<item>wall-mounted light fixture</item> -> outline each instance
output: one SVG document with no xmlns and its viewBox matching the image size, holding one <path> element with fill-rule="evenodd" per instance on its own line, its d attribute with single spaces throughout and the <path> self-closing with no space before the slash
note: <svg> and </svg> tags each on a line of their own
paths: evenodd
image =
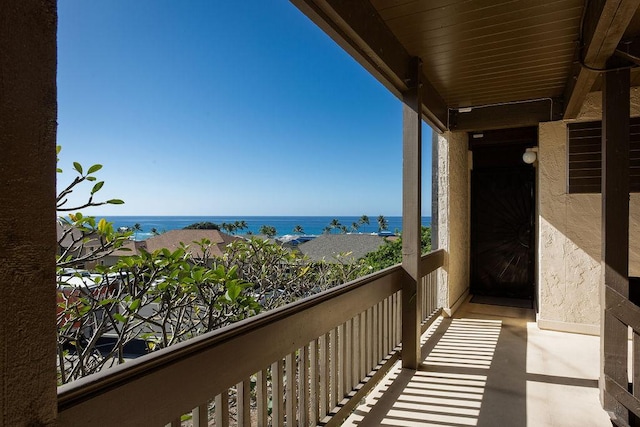
<svg viewBox="0 0 640 427">
<path fill-rule="evenodd" d="M 523 161 L 527 164 L 533 164 L 537 159 L 537 157 L 538 147 L 529 147 L 531 148 L 526 148 L 526 149 L 522 157 Z"/>
<path fill-rule="evenodd" d="M 473 107 L 460 107 L 459 109 L 458 107 L 458 112 L 461 113 L 468 113 L 472 111 L 473 109 Z"/>
</svg>

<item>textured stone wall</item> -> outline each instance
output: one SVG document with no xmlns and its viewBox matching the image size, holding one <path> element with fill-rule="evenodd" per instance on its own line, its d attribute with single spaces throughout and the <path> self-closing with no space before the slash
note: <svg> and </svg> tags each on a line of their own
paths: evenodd
<svg viewBox="0 0 640 427">
<path fill-rule="evenodd" d="M 567 124 L 563 122 L 540 123 L 539 129 L 538 196 L 538 282 L 539 310 L 538 319 L 540 327 L 598 334 L 600 318 L 599 289 L 601 277 L 600 257 L 601 251 L 601 196 L 594 194 L 567 194 Z M 632 194 L 630 200 L 630 276 L 640 275 L 640 241 L 633 236 L 640 236 L 640 195 Z M 580 121 L 601 120 L 601 93 L 592 93 L 588 97 L 578 118 Z M 633 87 L 631 103 L 633 116 L 640 114 L 640 91 Z"/>
<path fill-rule="evenodd" d="M 440 271 L 438 280 L 440 304 L 447 309 L 453 308 L 465 294 L 469 287 L 470 218 L 469 214 L 470 200 L 469 194 L 468 139 L 467 134 L 463 132 L 449 132 L 439 135 L 434 132 L 433 141 L 437 154 L 437 170 L 436 175 L 438 192 L 437 196 L 437 247 L 446 250 L 445 267 Z"/>
<path fill-rule="evenodd" d="M 55 259 L 56 237 L 55 223 L 56 65 L 56 0 L 20 0 L 16 1 L 0 1 L 0 145 L 2 152 L 0 159 L 0 312 L 0 426 L 35 426 L 54 425 L 56 413 L 55 312 Z"/>
</svg>

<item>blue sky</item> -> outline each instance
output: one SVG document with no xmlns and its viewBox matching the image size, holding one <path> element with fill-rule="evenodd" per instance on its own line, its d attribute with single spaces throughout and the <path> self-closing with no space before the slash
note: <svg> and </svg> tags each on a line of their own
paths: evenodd
<svg viewBox="0 0 640 427">
<path fill-rule="evenodd" d="M 59 187 L 71 180 L 71 162 L 104 164 L 98 176 L 107 182 L 98 195 L 126 200 L 124 205 L 87 209 L 87 215 L 401 215 L 402 104 L 287 0 L 215 1 L 113 0 L 106 1 L 64 0 L 58 1 L 58 144 L 63 147 L 59 162 L 65 173 L 59 176 Z M 431 131 L 424 125 L 424 149 L 423 215 L 430 216 L 431 184 Z"/>
</svg>

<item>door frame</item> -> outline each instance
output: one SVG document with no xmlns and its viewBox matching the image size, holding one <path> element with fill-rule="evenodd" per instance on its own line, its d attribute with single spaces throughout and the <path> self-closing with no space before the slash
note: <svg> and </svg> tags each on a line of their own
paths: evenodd
<svg viewBox="0 0 640 427">
<path fill-rule="evenodd" d="M 475 255 L 477 247 L 477 230 L 475 206 L 476 197 L 475 193 L 474 178 L 479 170 L 486 170 L 504 168 L 533 168 L 532 181 L 531 215 L 529 277 L 529 295 L 533 308 L 537 310 L 537 296 L 538 286 L 537 282 L 538 226 L 538 200 L 537 187 L 538 179 L 536 163 L 527 166 L 521 158 L 527 148 L 538 146 L 538 127 L 521 128 L 474 132 L 469 133 L 469 147 L 472 159 L 472 170 L 469 177 L 470 215 L 470 251 L 469 290 L 472 295 L 477 288 L 473 281 L 476 265 Z M 488 157 L 486 153 L 494 152 L 497 155 Z M 484 151 L 484 156 L 478 155 Z"/>
</svg>

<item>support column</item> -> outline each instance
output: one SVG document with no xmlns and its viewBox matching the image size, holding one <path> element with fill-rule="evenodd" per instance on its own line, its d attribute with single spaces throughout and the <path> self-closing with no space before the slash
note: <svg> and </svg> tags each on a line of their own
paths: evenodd
<svg viewBox="0 0 640 427">
<path fill-rule="evenodd" d="M 412 74 L 410 78 L 409 90 L 403 94 L 403 210 L 402 239 L 403 243 L 402 252 L 402 265 L 406 274 L 402 292 L 402 367 L 416 370 L 420 362 L 420 292 L 419 284 L 421 279 L 420 265 L 421 255 L 421 162 L 422 158 L 421 109 L 422 102 L 420 86 L 421 62 L 420 58 L 413 58 L 411 66 Z"/>
<path fill-rule="evenodd" d="M 57 401 L 56 388 L 55 263 L 56 235 L 55 218 L 56 172 L 56 0 L 0 1 L 0 165 L 0 426 L 42 426 L 55 425 Z"/>
<path fill-rule="evenodd" d="M 601 372 L 600 381 L 601 401 L 605 410 L 608 411 L 613 421 L 625 426 L 628 421 L 628 410 L 614 399 L 605 387 L 608 377 L 626 390 L 628 381 L 627 372 L 627 346 L 628 336 L 627 327 L 610 313 L 610 308 L 616 304 L 610 293 L 610 289 L 628 299 L 629 289 L 628 269 L 629 265 L 629 149 L 630 129 L 629 125 L 630 107 L 630 73 L 628 69 L 604 73 L 603 78 L 602 182 L 602 266 L 603 282 L 600 293 L 602 310 L 601 329 Z"/>
</svg>

